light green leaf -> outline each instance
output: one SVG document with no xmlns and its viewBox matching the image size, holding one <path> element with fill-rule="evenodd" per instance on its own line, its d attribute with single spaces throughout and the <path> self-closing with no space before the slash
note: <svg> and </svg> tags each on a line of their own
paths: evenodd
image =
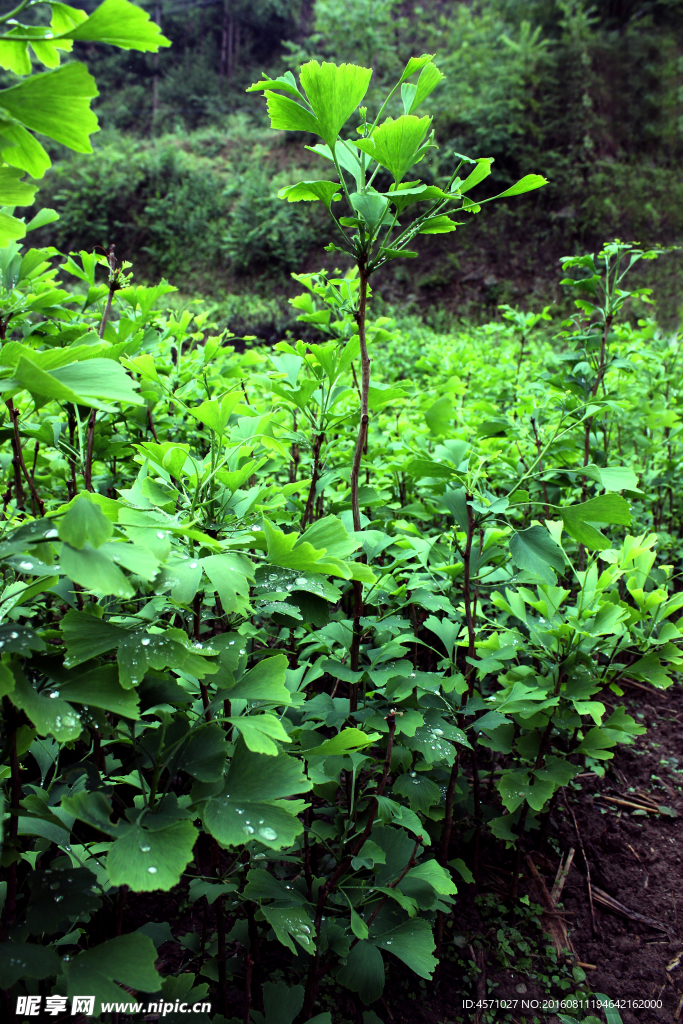
<svg viewBox="0 0 683 1024">
<path fill-rule="evenodd" d="M 310 132 L 322 136 L 322 129 L 316 117 L 306 108 L 294 100 L 271 91 L 265 91 L 266 102 L 272 129 Z"/>
<path fill-rule="evenodd" d="M 188 407 L 188 411 L 195 419 L 206 424 L 209 428 L 220 435 L 224 433 L 231 414 L 242 399 L 242 394 L 236 390 L 223 396 L 221 400 L 215 399 L 205 401 L 196 407 Z"/>
<path fill-rule="evenodd" d="M 58 531 L 60 539 L 66 542 L 72 547 L 80 550 L 88 543 L 94 548 L 98 548 L 110 538 L 113 532 L 113 525 L 105 516 L 98 505 L 90 501 L 86 494 L 82 493 L 67 512 L 59 524 Z"/>
<path fill-rule="evenodd" d="M 64 543 L 61 554 L 61 568 L 68 578 L 93 593 L 103 596 L 112 595 L 130 599 L 134 594 L 134 590 L 126 577 L 104 553 L 86 544 L 80 551 Z"/>
<path fill-rule="evenodd" d="M 418 879 L 426 882 L 434 888 L 437 893 L 444 895 L 455 895 L 457 892 L 457 887 L 454 883 L 449 872 L 434 859 L 423 862 L 410 869 L 405 877 L 407 879 Z"/>
<path fill-rule="evenodd" d="M 546 529 L 539 525 L 533 525 L 525 530 L 514 533 L 509 542 L 510 552 L 513 560 L 519 568 L 536 573 L 547 583 L 555 585 L 556 579 L 552 567 L 561 573 L 564 571 L 565 561 L 562 550 L 555 542 Z"/>
<path fill-rule="evenodd" d="M 280 199 L 286 199 L 290 202 L 321 200 L 329 211 L 333 199 L 338 198 L 341 190 L 341 184 L 327 181 L 303 181 L 291 186 L 287 186 L 279 190 L 278 195 Z"/>
<path fill-rule="evenodd" d="M 244 611 L 248 605 L 248 599 L 250 583 L 253 579 L 254 568 L 248 557 L 240 553 L 227 552 L 206 557 L 200 560 L 201 565 L 218 592 L 225 613 L 230 614 L 236 611 Z"/>
<path fill-rule="evenodd" d="M 565 528 L 570 535 L 591 550 L 604 550 L 610 547 L 610 542 L 590 523 L 629 525 L 631 521 L 631 515 L 628 503 L 623 497 L 615 494 L 607 493 L 577 505 L 556 507 L 564 522 Z"/>
<path fill-rule="evenodd" d="M 455 231 L 458 225 L 447 215 L 443 214 L 429 218 L 425 221 L 420 229 L 420 234 L 438 234 L 449 233 Z"/>
<path fill-rule="evenodd" d="M 419 118 L 413 115 L 403 115 L 397 119 L 387 118 L 385 122 L 375 130 L 369 139 L 359 140 L 357 144 L 360 149 L 392 173 L 396 183 L 400 182 L 409 168 L 416 162 L 418 152 L 431 126 L 431 117 Z"/>
<path fill-rule="evenodd" d="M 501 198 L 511 196 L 520 195 L 543 186 L 549 182 L 541 175 L 535 174 L 531 174 L 525 176 L 507 190 L 494 198 Z"/>
<path fill-rule="evenodd" d="M 340 754 L 352 750 L 359 750 L 371 745 L 381 739 L 381 733 L 373 733 L 367 734 L 356 728 L 348 728 L 341 731 L 335 736 L 325 741 L 317 747 L 305 749 L 304 753 L 306 757 L 311 756 Z"/>
<path fill-rule="evenodd" d="M 90 108 L 90 101 L 98 95 L 95 81 L 83 63 L 73 62 L 52 71 L 33 75 L 17 85 L 0 91 L 0 106 L 28 128 L 45 135 L 78 152 L 92 152 L 89 136 L 99 129 L 97 118 Z"/>
<path fill-rule="evenodd" d="M 6 247 L 13 241 L 19 240 L 25 236 L 26 232 L 26 227 L 24 222 L 7 213 L 0 211 L 0 247 Z"/>
<path fill-rule="evenodd" d="M 354 209 L 358 212 L 365 222 L 370 235 L 374 236 L 388 209 L 389 201 L 386 197 L 378 193 L 373 192 L 369 192 L 364 194 L 356 193 L 352 193 L 350 197 Z"/>
<path fill-rule="evenodd" d="M 423 69 L 429 62 L 433 60 L 434 54 L 424 54 L 419 57 L 411 57 L 408 61 L 399 81 L 402 84 L 417 71 Z"/>
<path fill-rule="evenodd" d="M 438 963 L 433 954 L 435 944 L 431 924 L 422 918 L 414 918 L 379 936 L 372 938 L 372 942 L 396 956 L 406 964 L 410 969 L 420 977 L 430 980 Z"/>
<path fill-rule="evenodd" d="M 129 828 L 111 847 L 107 856 L 106 866 L 113 885 L 128 885 L 135 893 L 170 889 L 179 883 L 182 873 L 192 857 L 193 849 L 198 833 L 189 820 L 179 820 L 166 828 L 154 831 L 136 825 Z"/>
<path fill-rule="evenodd" d="M 41 178 L 51 165 L 49 156 L 44 148 L 33 135 L 20 124 L 0 119 L 0 151 L 4 160 L 11 166 L 24 170 L 34 178 Z"/>
<path fill-rule="evenodd" d="M 372 70 L 351 64 L 336 65 L 324 61 L 322 65 L 313 59 L 300 67 L 300 81 L 318 123 L 317 131 L 331 149 L 334 149 L 340 130 L 362 101 L 367 91 L 372 74 Z"/>
<path fill-rule="evenodd" d="M 21 180 L 23 170 L 7 166 L 1 166 L 0 171 L 0 205 L 13 206 L 17 205 L 26 206 L 33 203 L 37 186 L 33 186 Z"/>
<path fill-rule="evenodd" d="M 430 60 L 423 68 L 416 84 L 406 82 L 402 84 L 401 95 L 405 114 L 412 114 L 431 93 L 445 76 Z"/>
<path fill-rule="evenodd" d="M 88 18 L 59 37 L 77 41 L 106 43 L 124 49 L 157 53 L 160 47 L 167 47 L 171 45 L 171 41 L 162 35 L 159 27 L 142 8 L 126 0 L 104 0 Z"/>
<path fill-rule="evenodd" d="M 636 475 L 633 470 L 627 467 L 618 466 L 616 467 L 603 467 L 599 468 L 600 479 L 606 491 L 638 490 L 638 480 Z"/>
<path fill-rule="evenodd" d="M 2 38 L 0 41 L 0 67 L 10 71 L 17 75 L 24 76 L 31 74 L 32 68 L 28 47 L 28 43 L 22 40 L 14 40 L 7 38 Z"/>
<path fill-rule="evenodd" d="M 493 158 L 478 158 L 475 168 L 470 173 L 463 183 L 459 186 L 458 191 L 463 193 L 468 191 L 491 174 L 491 166 L 493 162 Z"/>
<path fill-rule="evenodd" d="M 279 752 L 277 742 L 284 743 L 292 742 L 280 721 L 274 714 L 259 714 L 248 716 L 232 717 L 227 720 L 240 731 L 248 748 L 256 753 L 272 756 L 277 756 Z"/>
</svg>

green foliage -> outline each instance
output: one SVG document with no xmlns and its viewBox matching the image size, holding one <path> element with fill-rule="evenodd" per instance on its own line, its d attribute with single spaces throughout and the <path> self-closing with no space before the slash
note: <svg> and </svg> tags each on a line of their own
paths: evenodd
<svg viewBox="0 0 683 1024">
<path fill-rule="evenodd" d="M 369 313 L 369 277 L 400 256 L 417 259 L 421 233 L 449 233 L 488 204 L 491 158 L 457 157 L 442 185 L 406 178 L 434 146 L 431 116 L 410 113 L 442 78 L 428 54 L 409 61 L 372 121 L 365 106 L 370 69 L 308 61 L 299 74 L 260 81 L 274 126 L 315 132 L 332 181 L 271 182 L 247 236 L 248 198 L 234 197 L 242 219 L 234 237 L 269 260 L 266 224 L 276 206 L 287 223 L 320 202 L 353 268 L 295 275 L 303 291 L 290 304 L 310 336 L 239 352 L 209 312 L 172 308 L 172 285 L 140 286 L 114 256 L 7 245 L 0 254 L 0 378 L 7 416 L 0 454 L 3 487 L 0 685 L 2 689 L 5 988 L 24 996 L 39 981 L 56 994 L 94 993 L 98 1012 L 124 990 L 169 994 L 203 991 L 210 980 L 221 1017 L 228 1010 L 226 899 L 240 947 L 229 966 L 251 993 L 253 962 L 282 964 L 294 985 L 263 986 L 264 1020 L 315 1020 L 316 998 L 328 978 L 373 1005 L 396 970 L 431 980 L 444 946 L 436 941 L 474 867 L 481 832 L 518 858 L 557 793 L 585 770 L 601 774 L 619 743 L 630 744 L 645 729 L 615 701 L 627 676 L 664 689 L 681 666 L 680 594 L 670 593 L 680 549 L 677 359 L 680 341 L 624 319 L 636 270 L 663 252 L 614 241 L 598 253 L 565 259 L 563 283 L 578 309 L 553 343 L 537 329 L 545 316 L 506 309 L 510 323 L 448 337 Z M 193 954 L 176 977 L 155 950 L 169 929 L 124 931 L 125 902 L 185 893 L 214 907 L 216 937 L 173 934 Z M 541 175 L 527 174 L 492 198 L 516 197 L 544 185 Z M 470 781 L 464 759 L 490 774 L 486 792 Z M 408 112 L 387 114 L 394 93 Z"/>
</svg>

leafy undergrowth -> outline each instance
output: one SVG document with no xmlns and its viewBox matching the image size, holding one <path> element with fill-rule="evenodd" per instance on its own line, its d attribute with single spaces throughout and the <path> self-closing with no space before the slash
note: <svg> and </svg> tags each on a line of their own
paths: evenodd
<svg viewBox="0 0 683 1024">
<path fill-rule="evenodd" d="M 560 327 L 509 309 L 506 322 L 440 336 L 417 323 L 367 322 L 372 371 L 368 444 L 361 460 L 361 529 L 353 529 L 350 477 L 358 430 L 356 276 L 303 275 L 293 307 L 307 331 L 320 330 L 320 344 L 292 339 L 238 353 L 207 315 L 161 309 L 171 286 L 136 287 L 126 269 L 83 253 L 54 268 L 55 252 L 11 246 L 2 252 L 3 519 L 0 615 L 4 803 L 2 984 L 8 1015 L 20 997 L 69 1001 L 86 993 L 102 1002 L 209 1002 L 193 1019 L 332 1022 L 457 1021 L 461 999 L 510 991 L 569 998 L 585 990 L 601 948 L 579 930 L 575 953 L 554 947 L 526 876 L 535 846 L 549 887 L 560 856 L 576 843 L 562 810 L 568 793 L 599 887 L 632 908 L 627 892 L 612 890 L 585 800 L 593 786 L 650 789 L 645 780 L 618 780 L 623 748 L 644 765 L 663 728 L 656 705 L 681 663 L 678 341 L 649 322 L 619 321 L 627 293 L 613 291 L 611 320 L 602 326 L 582 313 Z M 617 260 L 634 261 L 641 251 L 612 245 L 599 257 L 568 261 L 568 289 L 597 298 Z M 565 889 L 566 908 L 585 922 L 577 881 L 584 865 L 578 849 Z M 655 826 L 678 836 L 674 791 Z M 616 961 L 597 990 L 615 998 Z M 589 811 L 606 825 L 616 811 Z"/>
</svg>

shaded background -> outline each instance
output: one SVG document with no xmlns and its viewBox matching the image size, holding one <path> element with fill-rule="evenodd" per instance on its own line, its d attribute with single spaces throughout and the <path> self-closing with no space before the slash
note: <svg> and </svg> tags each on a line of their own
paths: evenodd
<svg viewBox="0 0 683 1024">
<path fill-rule="evenodd" d="M 311 57 L 360 63 L 375 69 L 369 109 L 411 55 L 430 51 L 447 77 L 423 108 L 434 117 L 438 145 L 419 167 L 424 181 L 441 183 L 450 175 L 455 152 L 495 158 L 493 175 L 475 195 L 494 195 L 525 173 L 542 172 L 551 182 L 544 190 L 490 207 L 453 234 L 423 239 L 422 259 L 391 264 L 376 297 L 404 313 L 418 313 L 433 327 L 446 330 L 456 318 L 491 319 L 499 302 L 520 303 L 525 309 L 562 301 L 558 257 L 594 249 L 608 239 L 670 244 L 683 241 L 683 0 L 506 0 L 402 2 L 398 0 L 166 0 L 144 4 L 174 45 L 154 56 L 77 43 L 75 55 L 87 62 L 102 91 L 96 106 L 103 131 L 95 137 L 96 157 L 76 156 L 53 146 L 55 165 L 39 194 L 40 204 L 57 207 L 62 220 L 46 229 L 42 240 L 65 250 L 117 243 L 117 253 L 133 261 L 138 276 L 152 280 L 165 275 L 186 294 L 201 294 L 218 302 L 234 333 L 251 332 L 272 340 L 294 321 L 286 297 L 297 290 L 289 274 L 332 264 L 322 247 L 331 236 L 321 204 L 285 204 L 275 194 L 282 185 L 330 172 L 302 146 L 315 140 L 302 134 L 270 131 L 262 96 L 244 91 L 265 70 L 277 75 Z M 677 253 L 644 268 L 638 283 L 654 284 L 660 321 L 670 327 L 679 321 L 683 258 Z"/>
</svg>

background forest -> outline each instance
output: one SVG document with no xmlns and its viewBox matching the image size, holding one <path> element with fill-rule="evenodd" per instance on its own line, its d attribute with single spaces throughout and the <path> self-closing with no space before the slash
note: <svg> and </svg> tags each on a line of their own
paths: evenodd
<svg viewBox="0 0 683 1024">
<path fill-rule="evenodd" d="M 683 141 L 683 3 L 672 0 L 483 0 L 471 4 L 452 0 L 316 0 L 165 0 L 145 5 L 174 45 L 158 54 L 135 53 L 97 44 L 76 44 L 75 56 L 87 61 L 102 94 L 95 105 L 103 130 L 95 139 L 96 159 L 64 152 L 40 192 L 40 203 L 58 208 L 61 219 L 43 238 L 63 250 L 116 243 L 117 253 L 135 262 L 137 276 L 170 278 L 184 292 L 212 296 L 233 331 L 275 340 L 293 323 L 291 271 L 319 270 L 327 223 L 316 203 L 297 209 L 276 198 L 282 183 L 324 170 L 319 158 L 305 154 L 295 134 L 278 137 L 270 130 L 262 101 L 244 90 L 264 70 L 277 75 L 311 57 L 357 61 L 375 70 L 369 100 L 380 94 L 412 53 L 431 52 L 447 76 L 430 105 L 440 145 L 421 164 L 424 181 L 443 184 L 454 152 L 494 157 L 492 184 L 501 190 L 530 170 L 542 170 L 551 184 L 533 201 L 504 205 L 452 236 L 432 238 L 419 267 L 396 265 L 382 282 L 381 295 L 390 305 L 400 300 L 402 313 L 419 312 L 433 328 L 446 329 L 454 315 L 485 322 L 503 302 L 538 304 L 563 300 L 557 277 L 558 257 L 597 248 L 607 237 L 670 244 L 683 235 L 683 183 L 679 172 Z M 676 316 L 683 264 L 679 255 L 649 268 L 645 283 L 663 282 L 658 292 L 659 320 L 670 325 Z"/>
</svg>

